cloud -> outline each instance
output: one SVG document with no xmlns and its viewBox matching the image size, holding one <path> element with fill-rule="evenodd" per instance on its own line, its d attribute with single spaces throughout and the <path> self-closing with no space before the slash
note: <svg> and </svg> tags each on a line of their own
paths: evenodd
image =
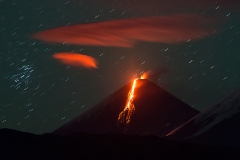
<svg viewBox="0 0 240 160">
<path fill-rule="evenodd" d="M 210 35 L 216 30 L 212 28 L 215 21 L 208 17 L 201 16 L 194 14 L 178 14 L 176 15 L 164 16 L 150 17 L 134 18 L 130 19 L 114 20 L 102 22 L 85 24 L 81 24 L 69 26 L 61 27 L 40 32 L 33 35 L 32 37 L 46 42 L 66 43 L 70 44 L 85 45 L 97 46 L 120 47 L 133 47 L 138 41 L 170 43 L 171 44 L 188 41 L 189 40 L 196 40 Z"/>
<path fill-rule="evenodd" d="M 52 56 L 55 59 L 59 60 L 61 63 L 72 66 L 79 66 L 87 68 L 98 68 L 97 65 L 97 60 L 96 62 L 95 58 L 85 55 L 76 53 L 67 52 L 63 52 L 61 53 L 57 53 Z"/>
</svg>

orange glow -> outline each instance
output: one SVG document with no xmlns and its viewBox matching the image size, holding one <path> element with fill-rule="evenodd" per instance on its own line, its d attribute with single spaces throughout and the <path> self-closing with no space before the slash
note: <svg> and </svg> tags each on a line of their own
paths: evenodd
<svg viewBox="0 0 240 160">
<path fill-rule="evenodd" d="M 89 56 L 76 53 L 72 53 L 65 52 L 61 53 L 58 53 L 53 55 L 53 59 L 54 58 L 60 61 L 61 63 L 73 66 L 79 66 L 87 68 L 97 68 L 97 62 L 94 58 Z"/>
<path fill-rule="evenodd" d="M 134 95 L 134 93 L 136 85 L 138 79 L 135 79 L 133 82 L 133 84 L 131 90 L 129 91 L 127 100 L 123 111 L 119 114 L 118 121 L 121 121 L 119 122 L 129 124 L 131 120 L 131 117 L 134 111 L 135 111 L 135 107 L 133 103 Z"/>
<path fill-rule="evenodd" d="M 165 16 L 147 17 L 143 17 L 127 19 L 106 21 L 104 22 L 81 24 L 69 26 L 61 27 L 40 32 L 33 35 L 32 37 L 46 42 L 65 43 L 69 44 L 86 45 L 98 46 L 119 47 L 126 47 L 130 48 L 134 46 L 138 41 L 170 43 L 171 44 L 189 41 L 203 38 L 215 32 L 213 25 L 215 22 L 211 18 L 194 14 L 178 14 L 174 15 Z"/>
<path fill-rule="evenodd" d="M 141 75 L 141 79 L 147 79 L 147 77 L 145 73 Z"/>
<path fill-rule="evenodd" d="M 147 71 L 148 72 L 144 72 L 141 76 L 141 79 L 144 79 L 157 80 L 157 78 L 158 78 L 165 73 L 169 72 L 169 69 L 162 67 L 160 68 L 159 68 Z"/>
</svg>

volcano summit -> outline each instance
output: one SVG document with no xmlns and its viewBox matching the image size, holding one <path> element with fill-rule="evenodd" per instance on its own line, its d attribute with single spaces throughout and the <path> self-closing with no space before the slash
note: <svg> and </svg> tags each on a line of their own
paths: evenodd
<svg viewBox="0 0 240 160">
<path fill-rule="evenodd" d="M 131 117 L 131 122 L 127 124 L 123 124 L 118 122 L 119 115 L 124 108 L 128 95 L 129 91 L 132 87 L 132 83 L 127 84 L 114 93 L 109 96 L 93 107 L 84 113 L 80 115 L 68 123 L 59 128 L 52 133 L 62 135 L 69 135 L 76 132 L 83 132 L 96 134 L 113 133 L 122 133 L 134 135 L 152 135 L 163 136 L 177 127 L 190 119 L 198 114 L 199 112 L 155 84 L 145 79 L 138 79 L 136 84 L 133 102 L 135 109 Z"/>
</svg>

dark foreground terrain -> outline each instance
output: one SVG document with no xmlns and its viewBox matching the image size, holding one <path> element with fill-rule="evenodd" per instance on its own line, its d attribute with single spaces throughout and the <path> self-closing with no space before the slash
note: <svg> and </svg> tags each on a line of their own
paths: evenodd
<svg viewBox="0 0 240 160">
<path fill-rule="evenodd" d="M 161 160 L 170 159 L 185 159 L 183 160 L 192 159 L 196 160 L 201 159 L 210 159 L 214 160 L 219 159 L 240 159 L 240 149 L 224 148 L 202 146 L 181 142 L 173 141 L 157 137 L 158 136 L 148 136 L 144 137 L 115 134 L 102 134 L 97 135 L 81 133 L 77 133 L 67 136 L 61 136 L 50 134 L 37 135 L 8 129 L 0 129 L 0 159 L 125 159 L 163 159 Z"/>
</svg>

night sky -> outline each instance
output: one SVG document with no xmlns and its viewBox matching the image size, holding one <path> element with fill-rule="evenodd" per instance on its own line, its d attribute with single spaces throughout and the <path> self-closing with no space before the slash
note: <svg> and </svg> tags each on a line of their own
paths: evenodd
<svg viewBox="0 0 240 160">
<path fill-rule="evenodd" d="M 0 128 L 8 128 L 40 134 L 47 132 L 51 132 L 93 106 L 101 100 L 136 78 L 140 77 L 143 72 L 161 69 L 168 70 L 165 74 L 151 80 L 172 94 L 196 109 L 201 111 L 222 99 L 240 84 L 240 3 L 234 0 L 198 0 L 194 1 L 190 0 L 175 1 L 169 0 L 71 0 L 0 0 L 0 97 Z M 32 38 L 33 34 L 54 28 L 89 23 L 93 24 L 105 21 L 144 17 L 169 16 L 176 14 L 192 14 L 210 17 L 210 22 L 204 26 L 215 30 L 213 33 L 195 40 L 188 40 L 180 42 L 168 43 L 168 42 L 136 40 L 131 47 L 115 46 L 105 46 L 48 42 Z M 98 68 L 88 68 L 63 64 L 53 58 L 54 53 L 71 52 L 83 54 L 93 57 L 98 61 Z M 201 24 L 202 18 L 193 22 Z"/>
</svg>

